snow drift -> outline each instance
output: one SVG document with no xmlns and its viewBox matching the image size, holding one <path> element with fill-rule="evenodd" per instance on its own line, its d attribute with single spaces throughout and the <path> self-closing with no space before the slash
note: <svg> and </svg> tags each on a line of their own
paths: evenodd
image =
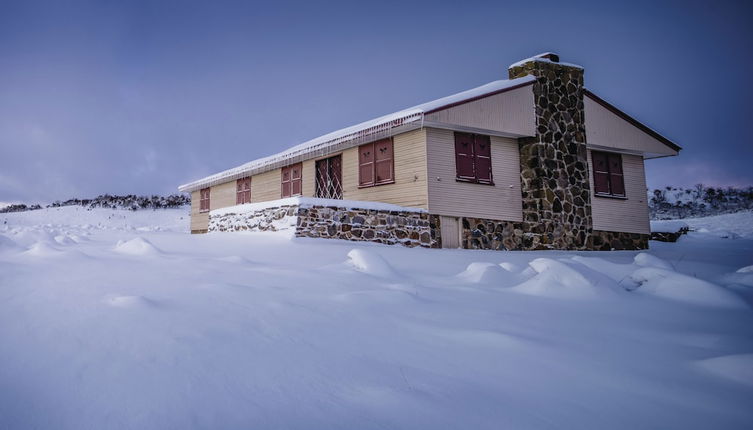
<svg viewBox="0 0 753 430">
<path fill-rule="evenodd" d="M 150 241 L 141 237 L 137 237 L 126 241 L 119 240 L 114 248 L 115 251 L 123 254 L 145 256 L 159 254 L 160 250 L 155 247 Z"/>
<path fill-rule="evenodd" d="M 753 301 L 745 280 L 751 273 L 753 242 L 744 228 L 753 229 L 753 219 L 739 225 L 736 241 L 694 231 L 678 244 L 653 243 L 649 252 L 513 252 L 412 249 L 340 241 L 284 240 L 266 233 L 189 235 L 187 210 L 129 212 L 69 207 L 5 215 L 0 231 L 0 428 L 142 428 L 292 428 L 372 429 L 453 428 L 496 429 L 610 428 L 748 429 L 753 421 L 751 369 L 753 313 L 744 300 Z"/>
</svg>

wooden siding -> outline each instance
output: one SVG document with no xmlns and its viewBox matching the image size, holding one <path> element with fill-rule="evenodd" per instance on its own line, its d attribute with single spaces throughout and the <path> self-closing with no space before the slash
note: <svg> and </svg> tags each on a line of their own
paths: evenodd
<svg viewBox="0 0 753 430">
<path fill-rule="evenodd" d="M 395 183 L 362 188 L 358 187 L 358 147 L 345 150 L 342 154 L 343 177 L 343 198 L 347 200 L 354 200 L 377 201 L 411 207 L 417 207 L 428 209 L 427 176 L 426 135 L 425 129 L 420 129 L 394 136 L 394 157 Z M 310 177 L 313 181 L 313 172 Z"/>
<path fill-rule="evenodd" d="M 588 151 L 589 172 L 591 187 L 593 229 L 598 230 L 649 234 L 650 230 L 644 167 L 644 161 L 641 156 L 622 154 L 622 160 L 626 199 L 595 196 L 594 193 L 591 151 Z"/>
<path fill-rule="evenodd" d="M 208 230 L 208 212 L 200 213 L 200 191 L 196 190 L 191 193 L 191 201 L 190 224 L 190 231 L 204 230 Z M 211 203 L 211 193 L 210 195 L 210 205 Z"/>
<path fill-rule="evenodd" d="M 427 134 L 429 187 L 428 185 L 429 204 L 428 209 L 430 213 L 447 216 L 484 218 L 496 220 L 522 221 L 522 204 L 518 142 L 514 139 L 491 136 L 493 185 L 487 185 L 456 181 L 454 141 L 454 132 L 450 130 L 427 128 Z"/>
<path fill-rule="evenodd" d="M 210 210 L 213 210 L 235 205 L 236 203 L 236 182 L 234 179 L 233 181 L 224 183 L 211 187 L 210 194 Z"/>
<path fill-rule="evenodd" d="M 278 168 L 252 177 L 251 188 L 251 199 L 252 203 L 281 199 L 281 169 Z M 304 178 L 304 183 L 305 185 L 306 178 Z"/>
<path fill-rule="evenodd" d="M 675 155 L 679 153 L 619 116 L 588 97 L 584 97 L 586 136 L 588 145 L 632 151 L 643 153 L 648 157 Z"/>
<path fill-rule="evenodd" d="M 456 106 L 426 115 L 424 120 L 480 129 L 491 130 L 524 136 L 533 136 L 535 132 L 535 123 L 532 84 L 523 87 Z"/>
<path fill-rule="evenodd" d="M 303 161 L 302 166 L 302 196 L 307 197 L 314 197 L 315 191 L 315 162 L 314 158 L 309 160 Z"/>
</svg>

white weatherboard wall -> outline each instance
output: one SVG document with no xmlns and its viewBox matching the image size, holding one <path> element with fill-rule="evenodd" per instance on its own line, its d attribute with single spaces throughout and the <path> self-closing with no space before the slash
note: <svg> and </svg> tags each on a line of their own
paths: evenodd
<svg viewBox="0 0 753 430">
<path fill-rule="evenodd" d="M 342 165 L 343 195 L 345 199 L 383 202 L 402 206 L 427 208 L 426 141 L 426 129 L 420 129 L 397 135 L 393 137 L 394 149 L 394 163 L 395 183 L 363 188 L 359 187 L 358 168 L 358 147 L 348 149 L 342 152 Z"/>
<path fill-rule="evenodd" d="M 589 172 L 591 192 L 593 228 L 597 230 L 649 234 L 650 230 L 644 167 L 644 161 L 642 157 L 622 154 L 624 180 L 627 199 L 620 199 L 595 196 L 593 185 L 593 170 L 589 167 Z M 591 151 L 588 151 L 588 164 L 592 167 Z"/>
<path fill-rule="evenodd" d="M 456 181 L 456 175 L 454 141 L 454 132 L 450 130 L 426 128 L 427 136 L 429 212 L 433 214 L 460 217 L 469 217 L 511 221 L 522 221 L 522 205 L 518 142 L 514 139 L 491 136 L 493 186 Z"/>
<path fill-rule="evenodd" d="M 526 86 L 466 103 L 429 114 L 425 115 L 425 121 L 438 122 L 466 127 L 490 130 L 519 135 L 531 136 L 535 134 L 535 126 L 532 85 Z"/>
<path fill-rule="evenodd" d="M 190 231 L 206 231 L 208 228 L 208 212 L 200 212 L 200 191 L 193 191 L 191 194 L 190 226 Z"/>
<path fill-rule="evenodd" d="M 587 96 L 584 99 L 584 107 L 587 142 L 592 145 L 644 153 L 649 157 L 677 155 L 677 152 L 609 110 Z"/>
</svg>

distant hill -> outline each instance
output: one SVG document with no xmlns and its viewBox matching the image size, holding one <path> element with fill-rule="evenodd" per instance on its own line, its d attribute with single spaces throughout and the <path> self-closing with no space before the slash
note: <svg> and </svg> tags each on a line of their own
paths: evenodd
<svg viewBox="0 0 753 430">
<path fill-rule="evenodd" d="M 191 204 L 191 199 L 187 195 L 177 194 L 165 196 L 160 196 L 156 195 L 148 196 L 126 195 L 122 196 L 105 194 L 92 199 L 81 199 L 75 198 L 64 201 L 56 201 L 44 207 L 81 206 L 91 208 L 105 208 L 134 210 L 147 209 L 156 209 L 175 208 Z M 12 204 L 0 209 L 0 213 L 21 212 L 25 211 L 42 209 L 43 206 L 39 204 Z"/>
<path fill-rule="evenodd" d="M 724 188 L 718 187 L 708 187 L 701 184 L 691 188 L 675 187 L 666 187 L 662 189 L 657 189 L 648 192 L 649 210 L 652 219 L 673 219 L 692 218 L 739 212 L 753 209 L 753 187 L 742 188 L 728 187 Z"/>
<path fill-rule="evenodd" d="M 648 200 L 651 219 L 676 219 L 702 217 L 744 211 L 753 209 L 753 187 L 742 188 L 728 187 L 709 187 L 699 184 L 692 188 L 674 187 L 667 187 L 648 191 Z M 190 204 L 191 200 L 188 195 L 176 194 L 165 196 L 152 195 L 148 196 L 126 195 L 122 196 L 105 194 L 91 199 L 81 199 L 75 198 L 62 201 L 56 201 L 45 206 L 38 204 L 13 204 L 0 208 L 0 213 L 21 212 L 49 207 L 77 206 L 97 208 L 127 209 L 131 210 L 175 208 Z"/>
</svg>

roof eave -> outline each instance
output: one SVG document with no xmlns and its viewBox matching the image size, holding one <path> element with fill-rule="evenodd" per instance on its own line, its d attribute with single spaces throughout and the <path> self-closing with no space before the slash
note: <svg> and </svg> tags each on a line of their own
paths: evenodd
<svg viewBox="0 0 753 430">
<path fill-rule="evenodd" d="M 324 142 L 320 145 L 302 150 L 298 153 L 294 153 L 282 158 L 255 166 L 244 167 L 244 165 L 231 169 L 179 186 L 178 191 L 183 192 L 191 192 L 214 185 L 262 173 L 310 159 L 322 157 L 342 151 L 346 149 L 421 128 L 423 121 L 423 115 L 410 121 L 384 130 L 368 134 L 355 133 L 350 137 L 344 138 L 339 142 Z"/>
</svg>

